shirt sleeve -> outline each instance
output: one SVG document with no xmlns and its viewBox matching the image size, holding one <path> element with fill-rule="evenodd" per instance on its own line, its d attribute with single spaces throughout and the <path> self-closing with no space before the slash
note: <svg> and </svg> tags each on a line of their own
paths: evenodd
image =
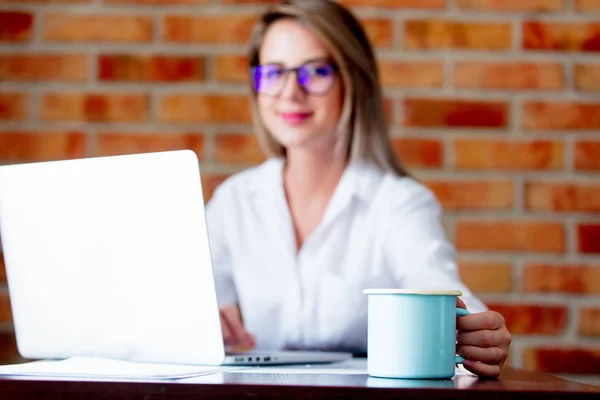
<svg viewBox="0 0 600 400">
<path fill-rule="evenodd" d="M 470 312 L 475 313 L 487 311 L 485 304 L 476 297 L 460 278 L 455 260 L 456 251 L 454 247 L 446 237 L 441 220 L 441 208 L 435 196 L 427 188 L 422 188 L 401 207 L 395 211 L 390 221 L 388 232 L 384 240 L 386 247 L 384 251 L 389 264 L 393 270 L 391 274 L 400 286 L 409 289 L 426 289 L 459 290 L 463 293 L 461 297 Z"/>
<path fill-rule="evenodd" d="M 227 213 L 225 212 L 227 199 L 223 190 L 217 188 L 206 206 L 206 211 L 207 227 L 210 245 L 217 296 L 219 305 L 230 304 L 237 304 L 238 300 L 233 275 L 230 248 L 231 244 L 227 234 Z"/>
</svg>

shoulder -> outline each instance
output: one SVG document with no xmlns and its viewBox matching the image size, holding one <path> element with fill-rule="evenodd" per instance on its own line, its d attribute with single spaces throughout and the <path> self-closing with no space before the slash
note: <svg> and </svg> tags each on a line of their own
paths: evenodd
<svg viewBox="0 0 600 400">
<path fill-rule="evenodd" d="M 424 184 L 412 177 L 408 176 L 398 176 L 391 173 L 386 173 L 381 181 L 380 187 L 378 193 L 378 202 L 382 203 L 391 215 L 404 215 L 411 212 L 418 211 L 426 211 L 438 214 L 442 211 L 437 198 L 433 191 Z"/>
</svg>

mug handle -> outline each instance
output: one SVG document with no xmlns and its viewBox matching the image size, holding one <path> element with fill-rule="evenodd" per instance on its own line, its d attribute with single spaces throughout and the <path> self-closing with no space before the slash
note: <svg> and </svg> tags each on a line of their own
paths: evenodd
<svg viewBox="0 0 600 400">
<path fill-rule="evenodd" d="M 457 307 L 456 309 L 456 313 L 457 317 L 469 315 L 471 313 L 467 310 L 462 308 Z M 455 357 L 455 364 L 462 364 L 464 360 L 465 359 L 461 356 L 457 355 Z"/>
</svg>

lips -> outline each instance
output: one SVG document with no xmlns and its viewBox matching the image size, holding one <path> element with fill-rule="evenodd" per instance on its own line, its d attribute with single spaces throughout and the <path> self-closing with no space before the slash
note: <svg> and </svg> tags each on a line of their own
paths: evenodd
<svg viewBox="0 0 600 400">
<path fill-rule="evenodd" d="M 280 114 L 281 118 L 287 123 L 291 125 L 297 125 L 303 122 L 312 116 L 312 112 L 283 112 L 281 113 Z"/>
</svg>

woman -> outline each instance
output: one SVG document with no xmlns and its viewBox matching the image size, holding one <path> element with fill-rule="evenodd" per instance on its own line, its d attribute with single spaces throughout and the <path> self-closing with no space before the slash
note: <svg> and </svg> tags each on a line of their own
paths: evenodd
<svg viewBox="0 0 600 400">
<path fill-rule="evenodd" d="M 364 288 L 391 287 L 461 289 L 464 295 L 458 306 L 467 307 L 474 314 L 458 319 L 458 353 L 468 359 L 464 366 L 480 376 L 497 377 L 507 355 L 511 337 L 500 314 L 488 311 L 460 280 L 454 260 L 454 249 L 446 239 L 440 221 L 441 210 L 435 197 L 428 189 L 410 177 L 395 158 L 388 135 L 377 68 L 372 48 L 361 25 L 349 11 L 333 1 L 297 0 L 274 6 L 257 22 L 251 41 L 249 56 L 254 120 L 259 141 L 269 156 L 265 163 L 232 176 L 218 187 L 208 205 L 208 223 L 225 344 L 277 349 L 321 349 L 366 352 L 367 298 L 361 293 Z"/>
</svg>

